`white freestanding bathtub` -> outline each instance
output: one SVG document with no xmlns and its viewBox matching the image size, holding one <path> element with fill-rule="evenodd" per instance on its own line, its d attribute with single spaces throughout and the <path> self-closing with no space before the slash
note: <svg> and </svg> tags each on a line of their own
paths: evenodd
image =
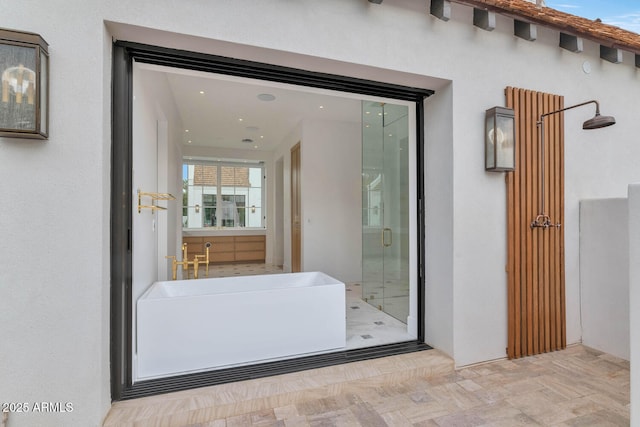
<svg viewBox="0 0 640 427">
<path fill-rule="evenodd" d="M 166 376 L 221 367 L 226 365 L 248 363 L 343 348 L 346 342 L 345 288 L 343 283 L 321 272 L 299 273 L 156 282 L 137 300 L 137 378 L 141 379 Z"/>
</svg>

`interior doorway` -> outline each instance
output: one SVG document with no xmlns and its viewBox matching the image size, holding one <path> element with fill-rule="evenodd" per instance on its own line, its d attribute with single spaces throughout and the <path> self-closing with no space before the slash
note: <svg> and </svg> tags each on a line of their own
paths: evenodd
<svg viewBox="0 0 640 427">
<path fill-rule="evenodd" d="M 285 218 L 284 214 L 285 208 L 285 200 L 284 195 L 285 191 L 284 182 L 284 156 L 281 156 L 276 160 L 275 165 L 275 221 L 274 229 L 275 238 L 273 244 L 272 242 L 274 257 L 274 265 L 283 270 L 285 257 L 284 255 L 285 249 L 284 241 L 285 237 L 284 230 L 284 224 Z"/>
<path fill-rule="evenodd" d="M 301 145 L 299 141 L 291 150 L 291 163 L 290 167 L 291 175 L 291 261 L 291 272 L 298 272 L 302 271 L 301 261 L 302 239 L 301 216 L 301 162 L 300 157 Z"/>
</svg>

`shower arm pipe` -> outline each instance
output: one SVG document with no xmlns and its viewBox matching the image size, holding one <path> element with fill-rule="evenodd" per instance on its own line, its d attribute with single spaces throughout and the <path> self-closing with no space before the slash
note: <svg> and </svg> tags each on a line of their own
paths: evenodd
<svg viewBox="0 0 640 427">
<path fill-rule="evenodd" d="M 537 122 L 540 129 L 540 158 L 541 172 L 540 179 L 541 183 L 540 198 L 540 206 L 541 208 L 540 213 L 531 224 L 531 228 L 542 228 L 555 227 L 559 228 L 562 224 L 553 224 L 548 215 L 545 214 L 545 183 L 544 176 L 545 172 L 544 155 L 544 134 L 545 136 L 544 127 L 544 118 L 548 116 L 593 103 L 596 103 L 596 116 L 600 115 L 600 110 L 598 101 L 594 100 L 590 100 L 585 102 L 557 110 L 542 114 Z"/>
</svg>

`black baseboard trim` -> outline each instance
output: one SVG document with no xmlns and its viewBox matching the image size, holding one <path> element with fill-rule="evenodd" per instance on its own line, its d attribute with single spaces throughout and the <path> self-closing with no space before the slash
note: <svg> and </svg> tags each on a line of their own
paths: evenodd
<svg viewBox="0 0 640 427">
<path fill-rule="evenodd" d="M 433 349 L 428 345 L 417 341 L 413 341 L 373 347 L 309 356 L 245 366 L 229 368 L 142 381 L 136 383 L 125 389 L 122 395 L 122 400 L 127 400 L 203 387 L 266 377 L 349 363 Z"/>
</svg>

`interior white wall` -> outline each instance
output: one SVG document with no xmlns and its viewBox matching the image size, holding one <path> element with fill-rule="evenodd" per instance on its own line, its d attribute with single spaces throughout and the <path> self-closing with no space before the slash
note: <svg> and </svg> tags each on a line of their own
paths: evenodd
<svg viewBox="0 0 640 427">
<path fill-rule="evenodd" d="M 329 121 L 303 120 L 301 158 L 301 196 L 303 231 L 303 271 L 322 271 L 344 282 L 361 281 L 362 233 L 362 177 L 361 130 L 360 123 L 352 123 Z"/>
<path fill-rule="evenodd" d="M 513 37 L 513 19 L 498 17 L 496 30 L 488 33 L 472 26 L 472 8 L 452 3 L 452 19 L 446 23 L 430 16 L 424 2 L 416 0 L 386 0 L 380 5 L 362 1 L 271 0 L 259 2 L 252 0 L 185 2 L 178 9 L 172 0 L 99 0 L 90 2 L 53 0 L 45 2 L 26 2 L 1 8 L 0 27 L 40 33 L 51 46 L 51 136 L 47 142 L 0 138 L 0 190 L 8 203 L 0 204 L 0 236 L 0 278 L 6 286 L 0 302 L 0 323 L 11 326 L 3 334 L 0 395 L 19 401 L 50 400 L 75 401 L 77 410 L 70 414 L 33 414 L 28 418 L 10 418 L 13 426 L 41 424 L 98 425 L 109 404 L 108 312 L 109 306 L 110 113 L 111 38 L 204 52 L 451 92 L 449 101 L 440 104 L 450 109 L 451 120 L 428 122 L 445 138 L 452 156 L 442 158 L 452 175 L 441 175 L 450 190 L 450 229 L 450 258 L 437 274 L 439 292 L 433 292 L 428 305 L 443 307 L 438 316 L 444 329 L 440 341 L 450 346 L 458 366 L 504 356 L 506 343 L 505 210 L 505 187 L 502 175 L 484 172 L 482 140 L 484 110 L 504 103 L 504 87 L 508 85 L 564 95 L 566 106 L 593 98 L 600 100 L 603 113 L 617 116 L 617 126 L 596 131 L 582 131 L 579 124 L 594 113 L 587 106 L 565 113 L 565 207 L 567 342 L 580 342 L 579 249 L 579 200 L 626 196 L 628 182 L 640 182 L 640 146 L 634 139 L 640 132 L 637 110 L 640 88 L 633 55 L 625 52 L 622 65 L 599 60 L 599 46 L 585 39 L 585 51 L 577 55 L 558 48 L 558 32 L 538 27 L 538 41 L 530 42 Z M 362 49 L 362 37 L 344 37 L 344 28 L 364 37 L 375 37 L 375 49 Z M 72 256 L 76 255 L 73 273 L 67 267 Z M 585 60 L 591 64 L 591 73 L 582 71 Z M 38 265 L 34 268 L 34 247 L 38 247 Z"/>
<path fill-rule="evenodd" d="M 170 262 L 164 257 L 173 255 L 180 256 L 180 250 L 182 239 L 182 143 L 183 127 L 181 118 L 175 106 L 172 93 L 168 89 L 166 78 L 162 78 L 160 82 L 154 82 L 154 87 L 152 93 L 156 103 L 156 107 L 158 134 L 158 192 L 172 194 L 177 200 L 159 203 L 168 209 L 157 215 L 158 229 L 158 246 L 156 254 L 158 261 L 158 280 L 169 280 L 172 276 L 172 268 Z"/>
<path fill-rule="evenodd" d="M 144 205 L 156 204 L 167 208 L 166 210 L 134 209 L 132 220 L 132 293 L 133 301 L 132 312 L 133 324 L 136 324 L 136 301 L 152 283 L 158 280 L 166 280 L 171 271 L 169 261 L 164 258 L 168 255 L 180 255 L 181 229 L 182 178 L 181 133 L 183 128 L 165 74 L 140 69 L 134 65 L 133 94 L 133 170 L 132 187 L 133 207 L 138 205 L 137 189 L 146 192 L 169 193 L 177 197 L 175 201 L 153 201 L 147 196 L 140 201 Z M 132 337 L 135 349 L 136 332 L 134 327 Z M 133 367 L 135 379 L 135 362 Z"/>
<path fill-rule="evenodd" d="M 626 198 L 616 199 L 585 200 L 580 202 L 580 276 L 582 335 L 583 344 L 629 361 L 629 231 L 628 202 Z"/>
<path fill-rule="evenodd" d="M 629 284 L 630 320 L 630 413 L 630 425 L 635 426 L 640 424 L 640 311 L 640 192 L 640 183 L 635 183 L 628 186 L 629 265 Z"/>
<path fill-rule="evenodd" d="M 158 132 L 157 128 L 158 118 L 155 113 L 155 104 L 153 96 L 153 86 L 149 86 L 152 82 L 157 84 L 157 75 L 153 74 L 142 79 L 142 74 L 134 68 L 133 83 L 133 117 L 132 136 L 133 168 L 132 179 L 132 205 L 137 208 L 138 202 L 137 191 L 150 192 L 158 192 L 157 136 Z M 139 212 L 134 207 L 135 213 L 132 217 L 132 271 L 133 301 L 137 300 L 147 287 L 157 280 L 157 211 L 150 209 L 143 209 Z M 150 205 L 154 203 L 148 196 L 140 200 L 143 205 Z"/>
<path fill-rule="evenodd" d="M 158 201 L 152 202 L 167 209 L 153 212 L 153 215 L 143 215 L 152 211 L 147 209 L 133 216 L 134 226 L 134 241 L 139 247 L 134 249 L 134 258 L 139 250 L 141 258 L 154 256 L 158 259 L 151 265 L 136 261 L 134 268 L 134 278 L 136 274 L 136 266 L 143 271 L 144 280 L 166 280 L 171 271 L 170 264 L 164 257 L 168 255 L 180 255 L 180 248 L 182 225 L 182 136 L 183 128 L 181 118 L 177 110 L 165 74 L 135 68 L 134 77 L 134 104 L 133 145 L 134 158 L 133 193 L 137 205 L 137 189 L 150 192 L 169 193 L 177 198 L 173 201 Z M 134 286 L 134 294 L 142 293 L 150 283 L 138 287 Z M 136 236 L 136 233 L 150 233 L 153 237 L 147 238 Z M 149 246 L 154 239 L 162 241 L 163 245 Z M 150 198 L 143 198 L 142 204 L 151 204 Z M 157 273 L 151 272 L 157 266 Z M 143 240 L 138 243 L 137 238 Z"/>
<path fill-rule="evenodd" d="M 157 157 L 158 171 L 158 188 L 164 188 L 168 193 L 168 156 L 169 152 L 168 147 L 169 143 L 168 128 L 168 123 L 165 119 L 157 122 L 158 155 Z M 175 251 L 176 246 L 175 233 L 171 233 L 158 233 L 158 247 L 156 248 L 157 268 L 157 276 L 158 280 L 167 280 L 172 278 L 171 268 L 165 257 L 167 255 L 172 255 Z M 175 226 L 174 219 L 168 217 L 169 212 L 165 212 L 165 215 L 156 215 L 158 230 L 167 230 L 169 222 Z M 168 243 L 171 238 L 173 245 L 169 248 Z M 171 209 L 174 213 L 176 209 Z M 172 227 L 174 231 L 176 227 Z"/>
<path fill-rule="evenodd" d="M 166 123 L 167 127 L 168 142 L 166 160 L 166 169 L 161 165 L 160 170 L 166 170 L 166 187 L 162 186 L 161 190 L 165 188 L 168 192 L 176 197 L 176 201 L 168 205 L 167 220 L 167 233 L 168 235 L 166 248 L 160 248 L 159 258 L 171 254 L 179 255 L 182 239 L 182 191 L 183 187 L 182 170 L 182 143 L 183 127 L 181 119 L 175 111 L 169 110 L 171 113 Z M 171 268 L 167 262 L 167 278 L 172 277 L 168 275 Z M 158 279 L 162 279 L 161 275 Z"/>
<path fill-rule="evenodd" d="M 157 142 L 158 132 L 158 121 L 155 112 L 155 105 L 151 90 L 146 84 L 149 80 L 157 80 L 152 78 L 144 79 L 139 71 L 134 68 L 133 81 L 133 98 L 132 155 L 133 159 L 132 174 L 132 205 L 134 209 L 132 216 L 132 302 L 132 323 L 136 325 L 137 313 L 137 306 L 135 302 L 143 293 L 145 289 L 158 279 L 158 266 L 157 251 L 158 237 L 157 230 L 158 212 L 151 209 L 143 209 L 138 213 L 138 200 L 137 191 L 150 192 L 158 192 L 158 146 Z M 148 196 L 140 200 L 140 204 L 149 205 L 155 203 Z M 132 348 L 136 348 L 135 344 L 137 340 L 136 328 L 132 330 Z M 134 379 L 136 376 L 136 365 L 134 362 L 132 371 Z"/>
</svg>

